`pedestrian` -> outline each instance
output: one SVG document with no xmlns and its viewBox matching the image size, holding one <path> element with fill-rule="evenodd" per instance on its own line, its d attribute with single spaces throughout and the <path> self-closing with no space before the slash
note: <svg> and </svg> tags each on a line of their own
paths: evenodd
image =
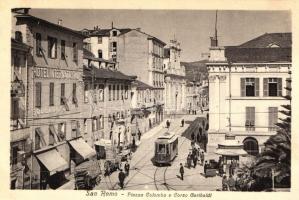
<svg viewBox="0 0 299 200">
<path fill-rule="evenodd" d="M 208 165 L 207 161 L 205 161 L 204 168 L 204 174 L 206 174 L 206 171 L 208 167 Z"/>
<path fill-rule="evenodd" d="M 170 127 L 170 123 L 168 119 L 166 122 L 167 129 L 168 128 Z"/>
<path fill-rule="evenodd" d="M 187 157 L 187 165 L 190 170 L 191 167 L 191 163 L 192 157 L 190 152 Z"/>
<path fill-rule="evenodd" d="M 241 191 L 241 174 L 238 174 L 236 179 L 235 182 L 235 187 L 236 191 Z"/>
<path fill-rule="evenodd" d="M 195 135 L 193 131 L 191 134 L 191 141 L 194 141 Z"/>
<path fill-rule="evenodd" d="M 181 162 L 180 164 L 180 168 L 179 172 L 180 170 L 181 180 L 184 180 L 184 168 Z"/>
<path fill-rule="evenodd" d="M 205 161 L 205 156 L 203 150 L 201 150 L 200 155 L 201 159 L 200 157 L 201 161 L 201 164 L 202 166 Z"/>
<path fill-rule="evenodd" d="M 193 157 L 193 163 L 195 169 L 196 167 L 198 158 L 196 154 L 194 154 Z"/>
<path fill-rule="evenodd" d="M 122 169 L 121 168 L 118 176 L 120 184 L 121 189 L 123 189 L 124 185 L 124 181 L 126 176 Z"/>
<path fill-rule="evenodd" d="M 128 176 L 129 176 L 130 165 L 127 160 L 124 166 L 125 172 L 127 177 Z"/>
<path fill-rule="evenodd" d="M 222 179 L 222 191 L 227 191 L 228 189 L 228 181 L 226 175 L 224 175 Z"/>
<path fill-rule="evenodd" d="M 140 142 L 141 138 L 141 132 L 139 128 L 138 130 L 138 134 L 137 132 L 138 135 L 138 139 Z"/>
<path fill-rule="evenodd" d="M 235 191 L 235 180 L 232 175 L 230 175 L 228 181 L 229 190 L 231 191 Z"/>
<path fill-rule="evenodd" d="M 181 122 L 181 127 L 184 127 L 184 119 L 182 119 Z"/>
</svg>

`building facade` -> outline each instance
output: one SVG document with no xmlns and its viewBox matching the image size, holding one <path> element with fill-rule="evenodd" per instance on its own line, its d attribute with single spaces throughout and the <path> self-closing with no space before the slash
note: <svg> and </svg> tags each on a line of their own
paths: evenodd
<svg viewBox="0 0 299 200">
<path fill-rule="evenodd" d="M 186 88 L 185 71 L 185 67 L 181 65 L 181 61 L 180 58 L 181 54 L 180 43 L 176 40 L 171 40 L 168 48 L 164 48 L 164 58 L 163 63 L 165 75 L 165 88 L 164 92 L 165 100 L 165 111 L 168 115 L 179 113 L 185 113 L 186 109 Z"/>
<path fill-rule="evenodd" d="M 131 129 L 131 110 L 130 112 L 131 104 L 131 87 L 132 77 L 126 75 L 115 69 L 115 62 L 113 62 L 95 57 L 92 53 L 84 49 L 84 102 L 83 108 L 84 128 L 84 137 L 88 141 L 89 145 L 94 146 L 94 144 L 102 139 L 110 140 L 115 147 L 125 147 L 132 144 Z"/>
<path fill-rule="evenodd" d="M 83 126 L 83 121 L 81 116 L 83 100 L 83 83 L 82 79 L 83 71 L 83 42 L 84 36 L 73 30 L 30 15 L 26 12 L 22 13 L 15 13 L 13 17 L 13 31 L 18 32 L 22 37 L 23 43 L 34 48 L 31 52 L 31 59 L 27 61 L 28 75 L 27 125 L 30 127 L 30 136 L 27 141 L 28 149 L 30 156 L 25 162 L 26 167 L 30 176 L 30 188 L 35 189 L 57 188 L 62 184 L 66 177 L 70 175 L 76 165 L 90 158 L 95 155 L 95 151 L 83 140 L 81 129 Z M 82 153 L 82 147 L 86 150 Z"/>
<path fill-rule="evenodd" d="M 291 33 L 267 33 L 263 35 L 238 46 L 226 47 L 212 46 L 210 49 L 210 60 L 207 64 L 209 72 L 209 123 L 210 127 L 209 132 L 209 140 L 210 150 L 214 149 L 217 144 L 224 140 L 225 133 L 229 132 L 234 134 L 237 140 L 244 143 L 244 149 L 248 154 L 255 155 L 262 151 L 263 143 L 272 135 L 276 133 L 276 124 L 281 116 L 278 110 L 282 109 L 281 105 L 288 103 L 286 99 L 282 97 L 288 93 L 285 89 L 287 81 L 290 77 L 289 73 L 291 69 L 291 46 L 292 42 L 291 37 Z"/>
</svg>

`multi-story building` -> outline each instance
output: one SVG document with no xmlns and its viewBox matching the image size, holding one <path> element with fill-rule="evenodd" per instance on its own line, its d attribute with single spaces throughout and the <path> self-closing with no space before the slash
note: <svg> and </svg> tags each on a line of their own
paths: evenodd
<svg viewBox="0 0 299 200">
<path fill-rule="evenodd" d="M 137 136 L 138 132 L 142 134 L 146 132 L 152 128 L 152 121 L 154 117 L 151 111 L 151 109 L 154 105 L 153 98 L 153 87 L 149 85 L 138 80 L 135 80 L 132 85 L 132 90 L 131 95 L 132 93 L 131 106 L 131 113 L 132 117 L 131 119 L 132 129 L 132 133 Z"/>
<path fill-rule="evenodd" d="M 30 157 L 29 150 L 30 146 L 27 141 L 30 139 L 30 128 L 27 122 L 28 111 L 27 113 L 28 105 L 28 65 L 27 63 L 30 58 L 31 47 L 23 43 L 23 37 L 21 32 L 15 31 L 14 36 L 11 40 L 11 96 L 10 139 L 10 161 L 11 183 L 11 189 L 19 189 L 30 188 L 29 174 L 27 169 L 25 171 L 26 165 L 26 160 Z"/>
<path fill-rule="evenodd" d="M 151 109 L 151 116 L 153 116 L 151 122 L 153 126 L 159 123 L 163 120 L 164 106 L 164 82 L 163 59 L 163 48 L 166 44 L 162 41 L 155 37 L 143 32 L 139 29 L 133 29 L 128 32 L 122 33 L 118 37 L 117 61 L 119 64 L 119 69 L 123 72 L 133 76 L 137 76 L 137 79 L 147 84 L 152 87 L 152 91 L 153 95 L 151 100 L 153 103 Z"/>
<path fill-rule="evenodd" d="M 186 100 L 185 98 L 186 104 L 186 109 L 188 114 L 198 114 L 200 110 L 200 82 L 198 81 L 188 81 L 186 85 Z"/>
<path fill-rule="evenodd" d="M 244 148 L 250 155 L 255 155 L 262 151 L 264 142 L 277 131 L 275 125 L 280 117 L 278 110 L 282 109 L 280 106 L 289 102 L 283 97 L 288 93 L 285 89 L 291 68 L 291 46 L 292 44 L 291 33 L 267 33 L 238 46 L 222 47 L 212 45 L 210 49 L 210 60 L 207 64 L 209 72 L 209 123 L 210 127 L 208 137 L 209 145 L 211 150 L 225 138 L 225 133 L 229 132 L 235 135 L 237 140 L 244 143 Z"/>
<path fill-rule="evenodd" d="M 28 12 L 21 13 L 16 9 L 13 18 L 13 31 L 20 36 L 25 44 L 32 47 L 31 58 L 27 63 L 28 90 L 27 111 L 27 124 L 30 128 L 30 136 L 27 142 L 30 147 L 29 151 L 31 156 L 25 163 L 30 174 L 30 188 L 34 189 L 57 188 L 64 182 L 65 177 L 70 174 L 75 166 L 95 155 L 95 151 L 83 140 L 81 133 L 83 122 L 81 115 L 82 111 L 83 97 L 82 77 L 83 73 L 83 42 L 84 36 L 78 32 L 62 26 L 61 21 L 57 24 L 29 15 L 28 10 L 24 10 Z"/>
<path fill-rule="evenodd" d="M 181 54 L 180 43 L 175 40 L 171 40 L 169 46 L 166 48 L 164 48 L 164 58 L 163 63 L 165 75 L 165 89 L 164 93 L 165 99 L 165 112 L 168 114 L 181 113 L 185 112 L 186 106 L 186 88 L 185 71 L 185 67 L 181 65 L 181 61 L 180 58 Z"/>
<path fill-rule="evenodd" d="M 153 90 L 153 96 L 151 99 L 153 102 L 151 109 L 151 113 L 150 117 L 152 126 L 163 121 L 164 100 L 163 96 L 164 84 L 163 59 L 163 48 L 166 44 L 158 39 L 150 35 L 143 32 L 139 29 L 131 29 L 127 28 L 123 29 L 119 29 L 112 26 L 112 29 L 101 29 L 96 26 L 93 30 L 83 29 L 81 32 L 88 37 L 84 40 L 86 48 L 90 50 L 94 54 L 96 58 L 104 58 L 116 62 L 116 66 L 115 68 L 128 75 L 133 76 L 137 76 L 137 79 L 151 86 Z"/>
<path fill-rule="evenodd" d="M 110 61 L 100 58 L 96 58 L 92 53 L 85 49 L 84 50 L 84 99 L 83 112 L 84 122 L 83 127 L 84 137 L 92 147 L 95 142 L 104 139 L 111 140 L 115 147 L 122 147 L 127 146 L 132 143 L 131 132 L 131 116 L 130 112 L 131 104 L 131 82 L 133 81 L 132 77 L 126 75 L 115 69 L 115 62 Z"/>
</svg>

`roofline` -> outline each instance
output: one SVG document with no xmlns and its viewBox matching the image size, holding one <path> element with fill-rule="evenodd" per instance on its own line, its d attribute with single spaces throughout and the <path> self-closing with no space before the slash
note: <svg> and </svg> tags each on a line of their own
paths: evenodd
<svg viewBox="0 0 299 200">
<path fill-rule="evenodd" d="M 292 64 L 292 62 L 287 62 L 284 61 L 280 62 L 245 62 L 247 63 L 243 62 L 233 62 L 230 64 L 235 65 L 259 65 L 261 64 L 266 65 L 264 64 L 268 65 L 267 64 L 271 65 L 275 64 L 279 65 L 284 64 Z M 214 63 L 206 63 L 206 65 L 228 65 L 228 61 L 227 63 L 221 62 L 216 62 Z"/>
<path fill-rule="evenodd" d="M 48 25 L 53 26 L 58 29 L 63 29 L 63 30 L 71 33 L 81 38 L 86 38 L 86 36 L 82 34 L 78 31 L 62 26 L 57 24 L 55 24 L 46 20 L 40 18 L 27 14 L 23 14 L 19 15 L 14 16 L 18 19 L 32 20 L 36 22 L 40 23 L 40 22 L 45 24 Z"/>
</svg>

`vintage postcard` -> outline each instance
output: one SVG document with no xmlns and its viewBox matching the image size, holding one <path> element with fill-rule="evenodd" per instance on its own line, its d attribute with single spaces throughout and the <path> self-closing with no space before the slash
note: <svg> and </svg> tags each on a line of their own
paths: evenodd
<svg viewBox="0 0 299 200">
<path fill-rule="evenodd" d="M 4 123 L 3 157 L 7 160 L 6 170 L 0 171 L 8 178 L 2 184 L 4 199 L 20 199 L 23 192 L 30 198 L 40 198 L 31 191 L 44 190 L 54 195 L 70 195 L 76 190 L 76 199 L 109 197 L 114 198 L 228 198 L 227 194 L 235 198 L 278 198 L 293 199 L 297 182 L 294 174 L 298 161 L 296 153 L 297 136 L 291 134 L 294 129 L 294 103 L 296 76 L 296 3 L 289 1 L 259 1 L 254 4 L 247 1 L 229 1 L 241 3 L 239 7 L 224 5 L 220 2 L 210 3 L 202 7 L 200 2 L 192 1 L 183 5 L 181 1 L 167 1 L 154 4 L 149 1 L 113 4 L 102 1 L 88 7 L 88 1 L 76 1 L 69 6 L 64 0 L 59 4 L 42 4 L 31 2 L 16 1 L 12 5 L 0 6 L 7 22 L 3 24 L 3 43 L 6 47 L 1 47 L 1 58 L 5 58 L 6 85 L 4 106 L 8 112 L 0 116 Z"/>
</svg>

